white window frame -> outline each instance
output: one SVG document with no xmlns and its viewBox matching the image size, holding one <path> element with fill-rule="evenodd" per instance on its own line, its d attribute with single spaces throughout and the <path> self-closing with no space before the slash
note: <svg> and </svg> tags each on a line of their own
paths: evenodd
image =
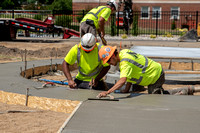
<svg viewBox="0 0 200 133">
<path fill-rule="evenodd" d="M 140 19 L 149 19 L 150 17 L 150 7 L 148 6 L 142 6 L 141 9 L 141 15 Z M 142 15 L 143 13 L 147 13 L 148 15 L 148 17 L 142 17 Z M 144 11 L 144 8 L 147 8 L 148 11 Z"/>
<path fill-rule="evenodd" d="M 158 17 L 159 15 L 158 19 L 161 19 L 161 12 L 162 10 L 160 6 L 156 6 L 152 7 L 152 19 L 156 19 L 156 17 L 154 17 L 154 13 L 156 13 L 158 11 Z M 160 9 L 158 9 L 158 8 L 159 8 Z"/>
<path fill-rule="evenodd" d="M 180 7 L 171 7 L 170 18 L 170 19 L 174 19 L 174 17 L 176 16 L 174 15 L 172 15 L 172 11 L 174 10 L 178 10 L 178 15 L 176 15 L 177 17 L 175 19 L 179 19 L 180 17 Z M 175 9 L 176 8 L 178 9 Z"/>
</svg>

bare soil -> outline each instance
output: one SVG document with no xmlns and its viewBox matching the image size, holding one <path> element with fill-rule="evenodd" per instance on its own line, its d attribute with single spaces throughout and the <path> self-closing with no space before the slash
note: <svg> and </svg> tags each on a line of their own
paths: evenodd
<svg viewBox="0 0 200 133">
<path fill-rule="evenodd" d="M 33 133 L 53 133 L 57 132 L 64 122 L 69 115 L 69 114 L 50 111 L 34 109 L 19 105 L 9 105 L 4 103 L 0 103 L 0 126 L 1 132 L 17 132 L 22 133 L 20 132 Z M 23 61 L 25 57 L 25 51 L 27 52 L 26 56 L 27 60 L 38 60 L 54 58 L 64 58 L 67 53 L 70 49 L 73 46 L 80 41 L 75 39 L 64 40 L 66 41 L 60 40 L 40 40 L 34 39 L 36 40 L 22 40 L 7 42 L 0 42 L 0 63 L 12 62 L 19 61 Z M 180 88 L 178 87 L 189 86 L 187 85 L 172 85 L 164 84 L 164 88 L 167 89 Z M 62 80 L 66 78 L 62 76 L 60 77 L 56 76 L 46 76 L 45 79 Z M 34 112 L 30 112 L 24 113 L 25 112 L 15 113 L 11 113 L 7 112 L 13 110 L 28 110 Z M 129 48 L 133 45 L 124 45 L 120 48 Z M 172 67 L 176 67 L 180 69 L 180 65 L 180 64 L 175 64 L 176 65 Z M 119 43 L 111 43 L 111 45 L 119 45 Z M 166 66 L 162 66 L 167 68 L 168 63 Z M 195 94 L 198 95 L 200 94 Z"/>
<path fill-rule="evenodd" d="M 19 105 L 11 105 L 3 103 L 0 102 L 0 126 L 1 132 L 5 133 L 9 132 L 10 133 L 23 133 L 21 132 L 28 133 L 56 133 L 68 117 L 70 114 L 65 113 L 42 110 L 31 108 L 25 106 Z"/>
<path fill-rule="evenodd" d="M 43 110 L 39 110 L 34 108 L 30 108 L 25 106 L 19 105 L 11 105 L 3 103 L 0 102 L 0 126 L 1 132 L 9 132 L 22 133 L 20 132 L 29 133 L 56 133 L 68 117 L 71 114 Z M 22 41 L 0 42 L 0 63 L 23 61 L 25 58 L 25 50 L 26 52 L 26 57 L 27 61 L 34 60 L 50 59 L 51 58 L 55 59 L 56 58 L 64 58 L 67 53 L 71 47 L 77 43 L 78 43 L 78 41 L 68 40 L 64 41 L 60 40 L 31 40 L 33 41 L 28 40 L 24 40 Z M 21 111 L 23 112 L 15 113 L 7 113 L 10 111 Z M 24 113 L 23 111 L 25 110 L 29 110 L 31 112 Z"/>
</svg>

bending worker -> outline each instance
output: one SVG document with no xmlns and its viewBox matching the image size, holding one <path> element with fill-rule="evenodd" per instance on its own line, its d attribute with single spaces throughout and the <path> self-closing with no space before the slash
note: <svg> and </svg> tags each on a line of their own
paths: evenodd
<svg viewBox="0 0 200 133">
<path fill-rule="evenodd" d="M 72 88 L 77 88 L 90 89 L 92 85 L 93 90 L 94 89 L 101 89 L 106 90 L 108 89 L 106 85 L 102 79 L 108 71 L 110 68 L 109 64 L 103 64 L 98 55 L 98 52 L 103 45 L 96 43 L 95 38 L 95 36 L 90 33 L 86 33 L 81 39 L 81 42 L 78 44 L 72 47 L 64 59 L 63 63 L 62 64 L 63 71 L 65 75 L 68 80 L 69 87 Z M 76 76 L 75 80 L 73 80 L 69 69 L 69 65 L 73 65 L 77 60 L 78 69 L 78 73 Z"/>
<path fill-rule="evenodd" d="M 163 70 L 160 64 L 142 55 L 136 53 L 128 49 L 122 49 L 119 54 L 117 50 L 115 45 L 115 47 L 109 46 L 105 46 L 100 49 L 99 54 L 100 58 L 102 59 L 104 64 L 107 63 L 116 66 L 119 61 L 120 74 L 120 78 L 118 82 L 110 89 L 99 94 L 98 96 L 100 97 L 104 97 L 111 93 L 120 88 L 127 82 L 125 89 L 125 91 L 129 91 L 131 84 L 136 84 L 142 86 L 148 86 L 148 93 L 151 94 L 157 94 L 161 89 L 162 91 L 162 86 L 165 82 L 165 78 Z"/>
<path fill-rule="evenodd" d="M 104 27 L 105 23 L 108 19 L 109 18 L 111 13 L 115 12 L 118 8 L 118 6 L 115 0 L 109 0 L 111 1 L 107 3 L 107 6 L 99 6 L 90 10 L 84 17 L 81 22 L 80 27 L 80 32 L 81 38 L 84 34 L 88 33 L 92 33 L 96 38 L 96 31 L 97 29 L 98 33 L 102 39 L 103 40 L 105 35 L 105 32 Z M 103 41 L 101 42 L 105 43 Z"/>
</svg>

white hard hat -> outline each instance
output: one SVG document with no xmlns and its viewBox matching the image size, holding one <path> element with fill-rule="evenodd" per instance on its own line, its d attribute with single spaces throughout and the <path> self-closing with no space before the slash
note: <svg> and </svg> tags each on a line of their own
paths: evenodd
<svg viewBox="0 0 200 133">
<path fill-rule="evenodd" d="M 81 42 L 81 48 L 85 51 L 92 51 L 94 48 L 96 43 L 95 38 L 95 36 L 94 35 L 90 33 L 87 33 L 82 37 Z"/>
<path fill-rule="evenodd" d="M 109 4 L 107 5 L 114 6 L 117 11 L 118 9 L 118 5 L 115 0 L 111 0 L 107 3 Z"/>
</svg>

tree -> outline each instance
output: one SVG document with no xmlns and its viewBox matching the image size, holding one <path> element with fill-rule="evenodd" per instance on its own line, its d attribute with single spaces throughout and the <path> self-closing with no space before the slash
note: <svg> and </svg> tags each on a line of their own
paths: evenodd
<svg viewBox="0 0 200 133">
<path fill-rule="evenodd" d="M 52 10 L 72 10 L 72 0 L 55 0 L 50 7 Z"/>
<path fill-rule="evenodd" d="M 22 7 L 20 6 L 24 3 L 25 3 L 29 4 L 24 8 L 27 10 L 38 10 L 38 6 L 40 10 L 48 10 L 46 9 L 54 10 L 52 9 L 57 10 L 72 10 L 72 0 L 0 0 L 0 9 L 18 9 Z M 37 3 L 37 7 L 36 5 Z"/>
<path fill-rule="evenodd" d="M 52 0 L 27 0 L 26 3 L 27 1 L 27 5 L 23 8 L 26 10 L 47 10 L 50 8 L 48 6 L 50 2 L 51 5 Z"/>
<path fill-rule="evenodd" d="M 53 0 L 46 0 L 46 4 L 49 5 L 50 5 L 55 1 Z"/>
<path fill-rule="evenodd" d="M 21 9 L 21 5 L 24 1 L 28 1 L 26 0 L 1 0 L 0 3 L 0 7 L 3 9 Z"/>
<path fill-rule="evenodd" d="M 15 5 L 13 1 L 11 0 L 4 0 L 1 4 L 2 9 L 14 9 Z"/>
</svg>

